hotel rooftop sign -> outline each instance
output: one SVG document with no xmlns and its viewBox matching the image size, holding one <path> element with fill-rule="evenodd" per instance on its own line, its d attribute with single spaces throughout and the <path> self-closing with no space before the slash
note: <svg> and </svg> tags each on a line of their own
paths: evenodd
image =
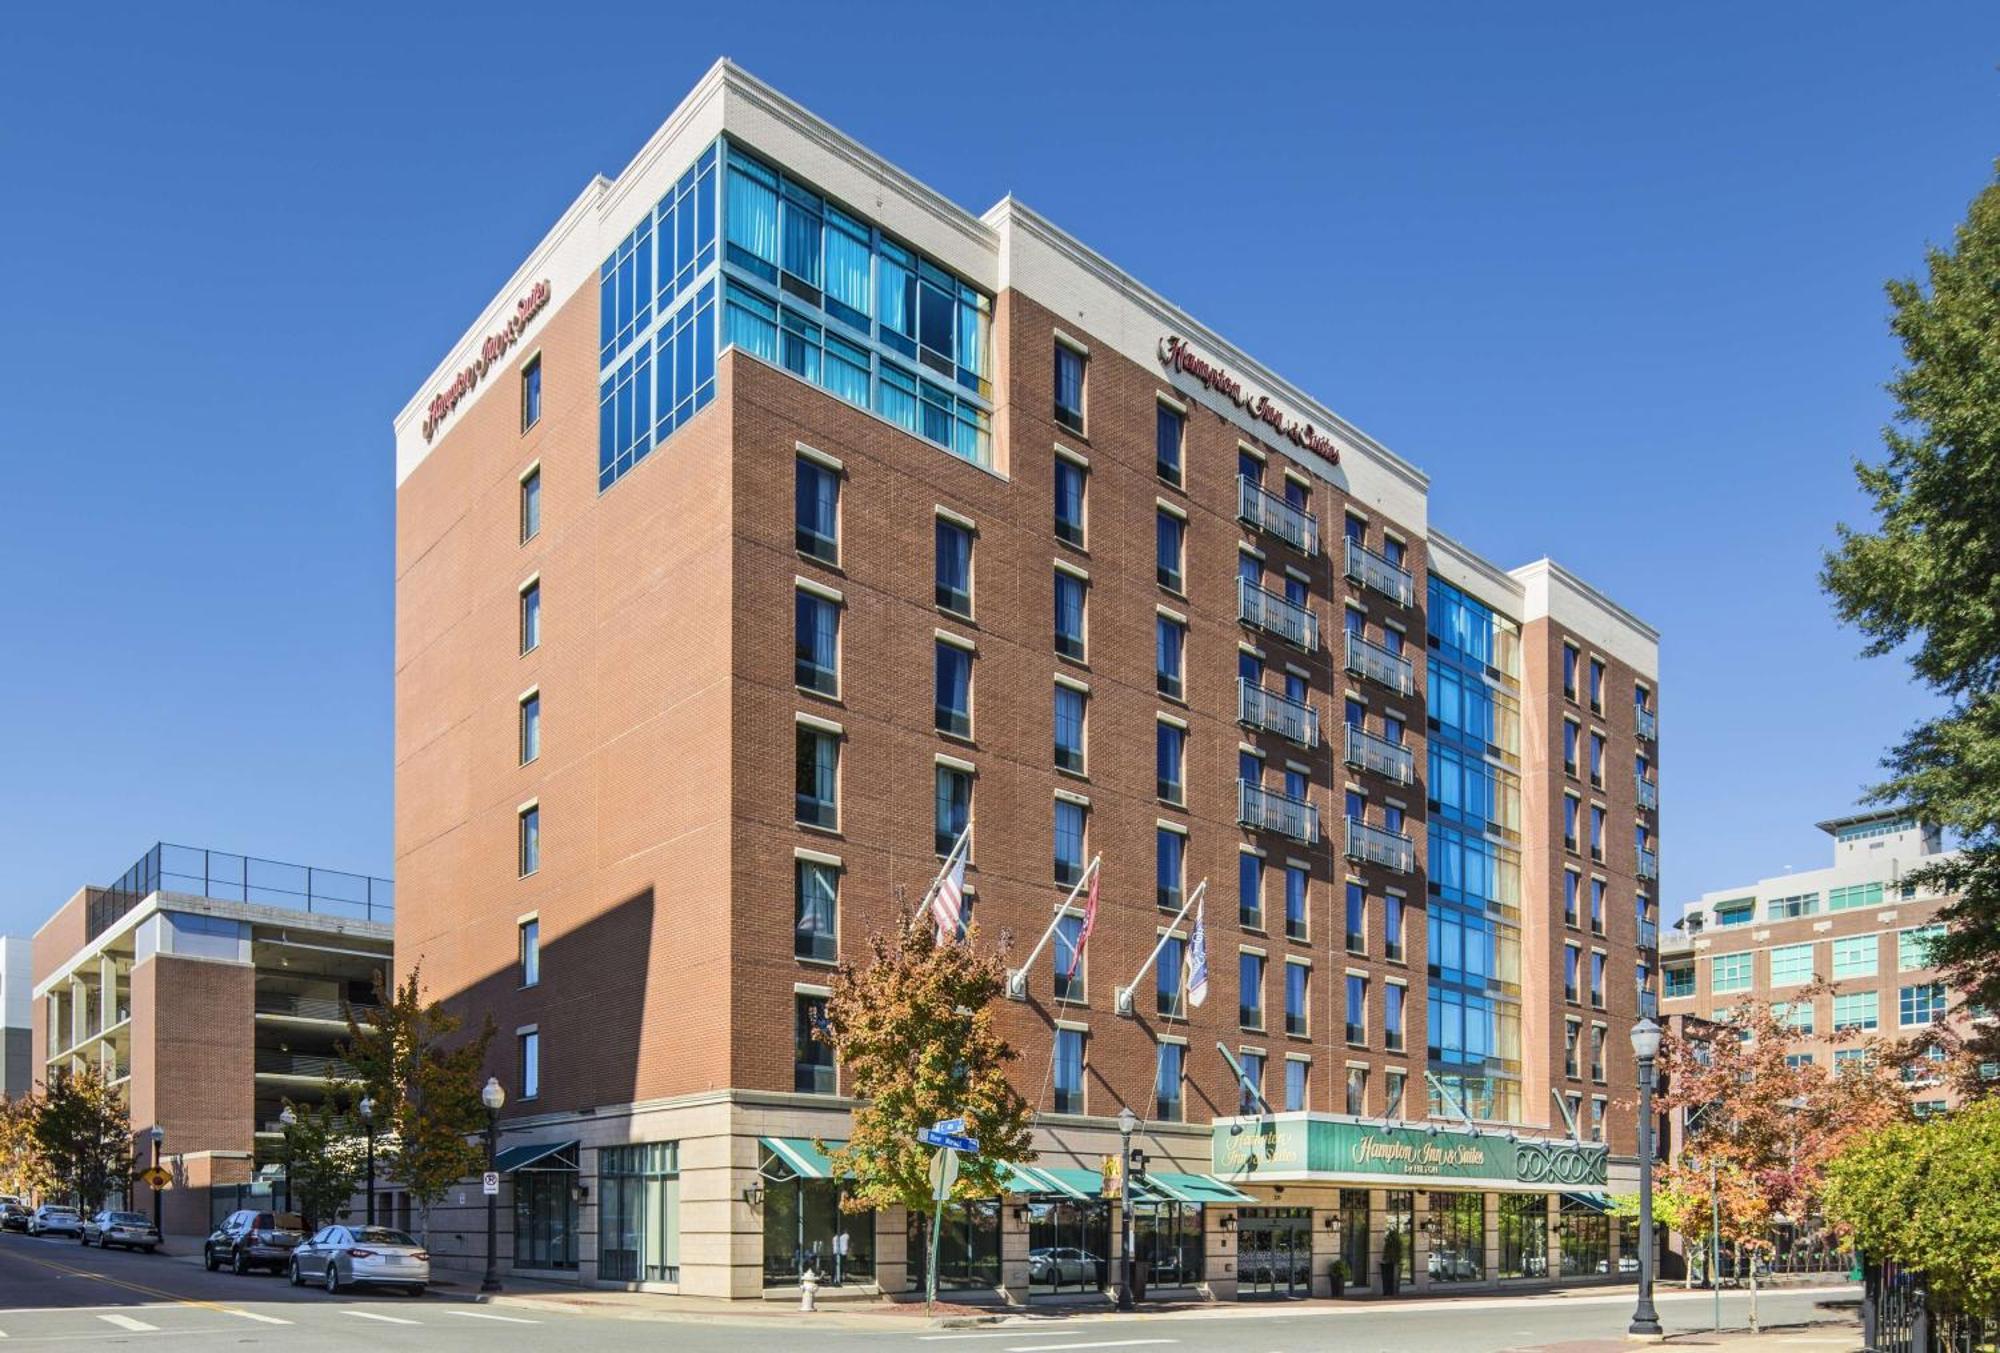
<svg viewBox="0 0 2000 1353">
<path fill-rule="evenodd" d="M 1251 395 L 1236 376 L 1225 368 L 1197 354 L 1184 338 L 1169 334 L 1160 339 L 1157 360 L 1170 372 L 1186 375 L 1210 391 L 1227 399 L 1255 421 L 1267 425 L 1280 437 L 1303 449 L 1316 453 L 1337 464 L 1340 458 L 1339 446 L 1325 431 L 1287 412 L 1267 395 Z"/>
<path fill-rule="evenodd" d="M 433 439 L 444 421 L 472 391 L 493 367 L 500 363 L 520 340 L 532 320 L 548 305 L 552 295 L 549 281 L 544 280 L 537 283 L 518 299 L 513 313 L 502 326 L 484 339 L 478 351 L 447 385 L 432 397 L 421 429 L 426 442 Z"/>
<path fill-rule="evenodd" d="M 1501 1190 L 1551 1192 L 1604 1189 L 1607 1178 L 1607 1147 L 1602 1144 L 1426 1126 L 1388 1126 L 1314 1114 L 1293 1113 L 1267 1117 L 1217 1120 L 1212 1129 L 1212 1167 L 1215 1174 L 1237 1186 L 1295 1182 L 1481 1185 Z"/>
</svg>

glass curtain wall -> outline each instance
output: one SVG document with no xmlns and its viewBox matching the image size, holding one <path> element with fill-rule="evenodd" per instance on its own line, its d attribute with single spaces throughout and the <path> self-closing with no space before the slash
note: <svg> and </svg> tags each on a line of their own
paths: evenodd
<svg viewBox="0 0 2000 1353">
<path fill-rule="evenodd" d="M 1484 1195 L 1479 1193 L 1434 1192 L 1429 1195 L 1430 1221 L 1433 1236 L 1428 1266 L 1429 1276 L 1433 1282 L 1481 1281 L 1484 1277 Z"/>
<path fill-rule="evenodd" d="M 599 1191 L 598 1258 L 600 1278 L 619 1281 L 678 1282 L 679 1210 L 678 1143 L 666 1141 L 602 1149 L 599 1154 Z"/>
<path fill-rule="evenodd" d="M 1000 1286 L 1000 1231 L 1002 1202 L 998 1198 L 947 1203 L 940 1226 L 938 1249 L 938 1284 L 939 1290 L 990 1289 Z M 926 1289 L 930 1248 L 930 1216 L 913 1212 L 908 1218 L 908 1272 L 912 1291 Z"/>
<path fill-rule="evenodd" d="M 1100 1291 L 1106 1286 L 1110 1252 L 1110 1210 L 1108 1202 L 1093 1200 L 1085 1202 L 1045 1198 L 1028 1203 L 1029 1216 L 1029 1275 L 1031 1292 Z"/>
<path fill-rule="evenodd" d="M 1134 1259 L 1150 1265 L 1149 1289 L 1199 1284 L 1204 1279 L 1204 1233 L 1203 1210 L 1200 1204 L 1164 1203 L 1134 1204 Z"/>
<path fill-rule="evenodd" d="M 1594 1206 L 1564 1196 L 1560 1206 L 1557 1228 L 1560 1239 L 1561 1277 L 1592 1276 L 1609 1271 L 1609 1218 Z"/>
<path fill-rule="evenodd" d="M 1499 1278 L 1538 1278 L 1547 1276 L 1548 1201 L 1545 1194 L 1502 1193 L 1499 1197 Z"/>
</svg>

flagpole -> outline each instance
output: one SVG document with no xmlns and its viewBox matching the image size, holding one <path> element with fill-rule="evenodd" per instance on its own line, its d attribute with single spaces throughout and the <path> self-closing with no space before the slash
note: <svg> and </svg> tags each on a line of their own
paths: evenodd
<svg viewBox="0 0 2000 1353">
<path fill-rule="evenodd" d="M 1055 909 L 1048 925 L 1021 966 L 1008 971 L 1006 989 L 1009 998 L 1025 999 L 1027 976 L 1061 920 L 1082 890 L 1099 870 L 1102 857 L 1094 855 L 1078 880 Z"/>
<path fill-rule="evenodd" d="M 931 901 L 960 854 L 968 848 L 972 821 L 969 815 L 967 822 L 915 910 L 911 927 L 912 932 L 918 929 L 918 922 L 928 917 Z"/>
<path fill-rule="evenodd" d="M 1138 982 L 1153 965 L 1167 940 L 1174 937 L 1175 930 L 1204 895 L 1208 880 L 1204 878 L 1193 891 L 1174 920 L 1161 934 L 1155 946 L 1137 971 L 1131 983 L 1115 990 L 1115 1011 L 1121 1015 L 1131 1015 L 1133 1011 L 1132 996 Z"/>
</svg>

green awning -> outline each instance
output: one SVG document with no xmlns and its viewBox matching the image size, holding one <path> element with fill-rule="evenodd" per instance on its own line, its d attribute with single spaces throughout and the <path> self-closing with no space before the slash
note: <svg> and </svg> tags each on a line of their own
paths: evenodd
<svg viewBox="0 0 2000 1353">
<path fill-rule="evenodd" d="M 1055 1186 L 1054 1190 L 1076 1201 L 1094 1200 L 1103 1196 L 1103 1179 L 1098 1171 L 1072 1167 L 1037 1166 L 1033 1167 L 1035 1173 L 1047 1179 Z"/>
<path fill-rule="evenodd" d="M 1017 1165 L 1009 1162 L 1000 1162 L 1003 1179 L 1003 1190 L 1009 1194 L 1025 1196 L 1057 1195 L 1073 1198 L 1079 1197 L 1067 1185 L 1049 1177 L 1048 1172 L 1037 1167 Z"/>
<path fill-rule="evenodd" d="M 1256 1198 L 1213 1176 L 1188 1174 L 1148 1170 L 1145 1181 L 1150 1190 L 1167 1200 L 1188 1204 L 1237 1204 L 1258 1202 Z"/>
<path fill-rule="evenodd" d="M 828 1156 L 816 1149 L 811 1139 L 764 1137 L 760 1142 L 773 1158 L 773 1162 L 783 1173 L 773 1176 L 768 1169 L 760 1171 L 770 1177 L 781 1179 L 828 1179 L 836 1176 Z M 845 1143 L 836 1142 L 830 1144 L 837 1148 Z"/>
<path fill-rule="evenodd" d="M 1608 1214 L 1611 1210 L 1611 1201 L 1607 1195 L 1596 1193 L 1566 1193 L 1561 1196 L 1563 1202 L 1575 1204 L 1582 1209 L 1598 1214 Z"/>
<path fill-rule="evenodd" d="M 505 1173 L 536 1167 L 547 1169 L 577 1169 L 576 1152 L 580 1143 L 574 1139 L 554 1142 L 512 1146 L 498 1152 L 494 1159 L 494 1170 Z M 548 1159 L 560 1155 L 567 1155 L 562 1161 Z"/>
</svg>

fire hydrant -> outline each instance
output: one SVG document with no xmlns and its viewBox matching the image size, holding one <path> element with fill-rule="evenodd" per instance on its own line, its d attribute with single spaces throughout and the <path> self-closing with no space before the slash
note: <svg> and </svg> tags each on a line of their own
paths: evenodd
<svg viewBox="0 0 2000 1353">
<path fill-rule="evenodd" d="M 815 1269 L 808 1268 L 800 1279 L 801 1299 L 800 1311 L 805 1312 L 816 1312 L 816 1295 L 820 1285 L 820 1279 Z"/>
</svg>

